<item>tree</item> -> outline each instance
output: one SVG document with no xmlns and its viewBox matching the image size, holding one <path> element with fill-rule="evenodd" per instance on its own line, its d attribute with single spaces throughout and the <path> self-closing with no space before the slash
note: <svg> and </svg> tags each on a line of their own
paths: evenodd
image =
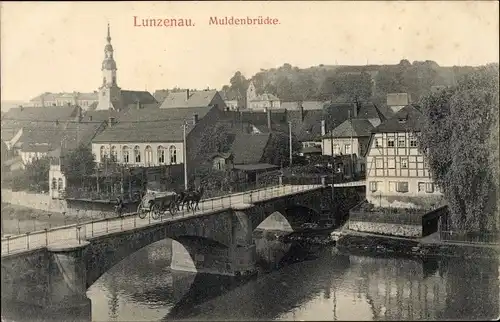
<svg viewBox="0 0 500 322">
<path fill-rule="evenodd" d="M 468 231 L 477 231 L 494 230 L 498 225 L 498 209 L 496 205 L 498 186 L 498 139 L 498 126 L 498 92 L 498 64 L 483 67 L 461 79 L 458 87 L 429 95 L 422 100 L 422 105 L 424 116 L 424 123 L 419 137 L 420 147 L 427 156 L 430 169 L 435 182 L 444 189 L 445 196 L 449 203 L 453 228 Z"/>
<path fill-rule="evenodd" d="M 273 132 L 270 137 L 269 141 L 266 147 L 263 155 L 264 163 L 267 163 L 282 166 L 280 165 L 287 166 L 289 163 L 289 135 L 281 132 Z M 292 153 L 295 153 L 299 151 L 301 146 L 294 136 L 292 136 Z"/>
<path fill-rule="evenodd" d="M 244 95 L 246 92 L 249 85 L 249 82 L 245 77 L 240 71 L 237 71 L 234 75 L 230 80 L 230 87 L 229 89 L 235 93 L 239 93 L 240 95 Z"/>
<path fill-rule="evenodd" d="M 49 182 L 50 158 L 46 157 L 41 157 L 43 158 L 35 159 L 26 165 L 24 171 L 24 175 L 28 184 L 28 188 L 31 190 L 40 191 L 49 191 Z"/>
<path fill-rule="evenodd" d="M 94 156 L 92 152 L 90 147 L 84 146 L 80 146 L 67 154 L 64 158 L 62 164 L 61 169 L 64 175 L 68 178 L 74 178 L 83 177 L 91 175 L 95 172 L 95 163 Z"/>
<path fill-rule="evenodd" d="M 367 73 L 356 74 L 344 73 L 340 73 L 333 77 L 327 79 L 327 81 L 332 83 L 326 85 L 330 85 L 331 94 L 335 96 L 341 96 L 348 100 L 353 102 L 362 101 L 368 100 L 371 96 L 372 92 L 372 81 L 371 76 Z"/>
<path fill-rule="evenodd" d="M 198 156 L 205 159 L 212 153 L 221 153 L 228 152 L 231 146 L 231 137 L 228 126 L 222 123 L 218 123 L 215 127 L 208 128 L 203 134 L 201 138 L 200 144 L 200 148 L 198 152 Z"/>
</svg>

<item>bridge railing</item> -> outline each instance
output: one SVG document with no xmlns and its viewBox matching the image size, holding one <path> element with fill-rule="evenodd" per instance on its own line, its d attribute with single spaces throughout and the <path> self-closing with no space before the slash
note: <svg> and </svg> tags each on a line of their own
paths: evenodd
<svg viewBox="0 0 500 322">
<path fill-rule="evenodd" d="M 51 244 L 64 241 L 81 241 L 111 233 L 130 230 L 151 225 L 155 225 L 161 222 L 176 220 L 180 218 L 194 216 L 202 216 L 217 211 L 234 207 L 243 204 L 249 204 L 261 201 L 302 192 L 321 187 L 322 186 L 317 184 L 301 185 L 291 185 L 284 184 L 263 188 L 212 198 L 201 200 L 196 209 L 182 209 L 173 216 L 167 211 L 161 215 L 158 219 L 153 219 L 150 213 L 143 219 L 138 217 L 136 213 L 127 214 L 120 217 L 106 218 L 68 225 L 40 230 L 14 236 L 3 237 L 1 241 L 2 245 L 1 253 L 2 255 L 17 253 L 45 247 Z"/>
</svg>

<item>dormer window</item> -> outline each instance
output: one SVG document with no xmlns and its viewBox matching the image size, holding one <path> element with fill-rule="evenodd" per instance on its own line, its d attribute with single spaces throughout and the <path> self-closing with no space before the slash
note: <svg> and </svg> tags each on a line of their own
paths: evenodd
<svg viewBox="0 0 500 322">
<path fill-rule="evenodd" d="M 400 123 L 406 123 L 407 119 L 405 118 L 399 118 L 398 121 Z"/>
</svg>

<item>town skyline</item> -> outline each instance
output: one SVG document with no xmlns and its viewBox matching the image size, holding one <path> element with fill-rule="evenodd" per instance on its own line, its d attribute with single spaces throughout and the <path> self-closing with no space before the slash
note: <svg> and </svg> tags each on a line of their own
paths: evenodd
<svg viewBox="0 0 500 322">
<path fill-rule="evenodd" d="M 286 63 L 302 68 L 323 65 L 337 65 L 396 64 L 402 59 L 435 61 L 441 66 L 465 65 L 476 66 L 498 61 L 498 2 L 409 3 L 405 2 L 377 3 L 324 2 L 217 3 L 217 10 L 211 3 L 153 3 L 92 4 L 88 3 L 2 3 L 2 100 L 17 101 L 28 100 L 44 92 L 94 92 L 100 84 L 101 76 L 100 66 L 104 55 L 102 49 L 105 43 L 107 23 L 111 24 L 111 35 L 118 69 L 117 82 L 120 87 L 148 91 L 167 88 L 221 88 L 237 70 L 250 77 L 262 69 L 276 68 Z M 271 26 L 209 26 L 207 20 L 212 16 L 236 16 L 242 11 L 244 16 L 258 16 L 263 14 L 280 19 L 280 24 Z M 133 26 L 133 16 L 158 17 L 158 12 L 168 12 L 165 17 L 189 17 L 198 24 L 194 27 L 160 28 L 139 28 Z M 396 45 L 380 46 L 381 39 L 392 39 Z M 451 27 L 459 24 L 464 28 L 459 32 Z M 366 28 L 367 23 L 380 28 Z M 335 19 L 331 19 L 331 12 L 336 12 Z M 96 9 L 103 13 L 95 16 Z M 32 32 L 35 23 L 37 32 Z"/>
</svg>

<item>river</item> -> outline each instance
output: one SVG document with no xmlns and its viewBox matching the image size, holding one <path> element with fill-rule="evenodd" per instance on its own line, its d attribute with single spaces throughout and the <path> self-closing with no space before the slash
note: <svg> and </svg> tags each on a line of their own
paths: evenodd
<svg viewBox="0 0 500 322">
<path fill-rule="evenodd" d="M 307 247 L 280 243 L 273 233 L 264 233 L 256 240 L 262 274 L 243 280 L 218 276 L 170 271 L 171 240 L 164 240 L 151 245 L 130 256 L 111 269 L 89 288 L 88 295 L 92 321 L 240 320 L 436 320 L 464 319 L 479 320 L 498 318 L 500 308 L 499 259 L 428 258 L 424 259 L 402 258 L 340 253 L 332 246 L 322 247 Z M 34 320 L 74 320 L 73 312 L 65 316 L 39 318 L 40 314 L 30 313 L 24 308 L 2 305 L 2 320 L 9 321 Z"/>
</svg>

